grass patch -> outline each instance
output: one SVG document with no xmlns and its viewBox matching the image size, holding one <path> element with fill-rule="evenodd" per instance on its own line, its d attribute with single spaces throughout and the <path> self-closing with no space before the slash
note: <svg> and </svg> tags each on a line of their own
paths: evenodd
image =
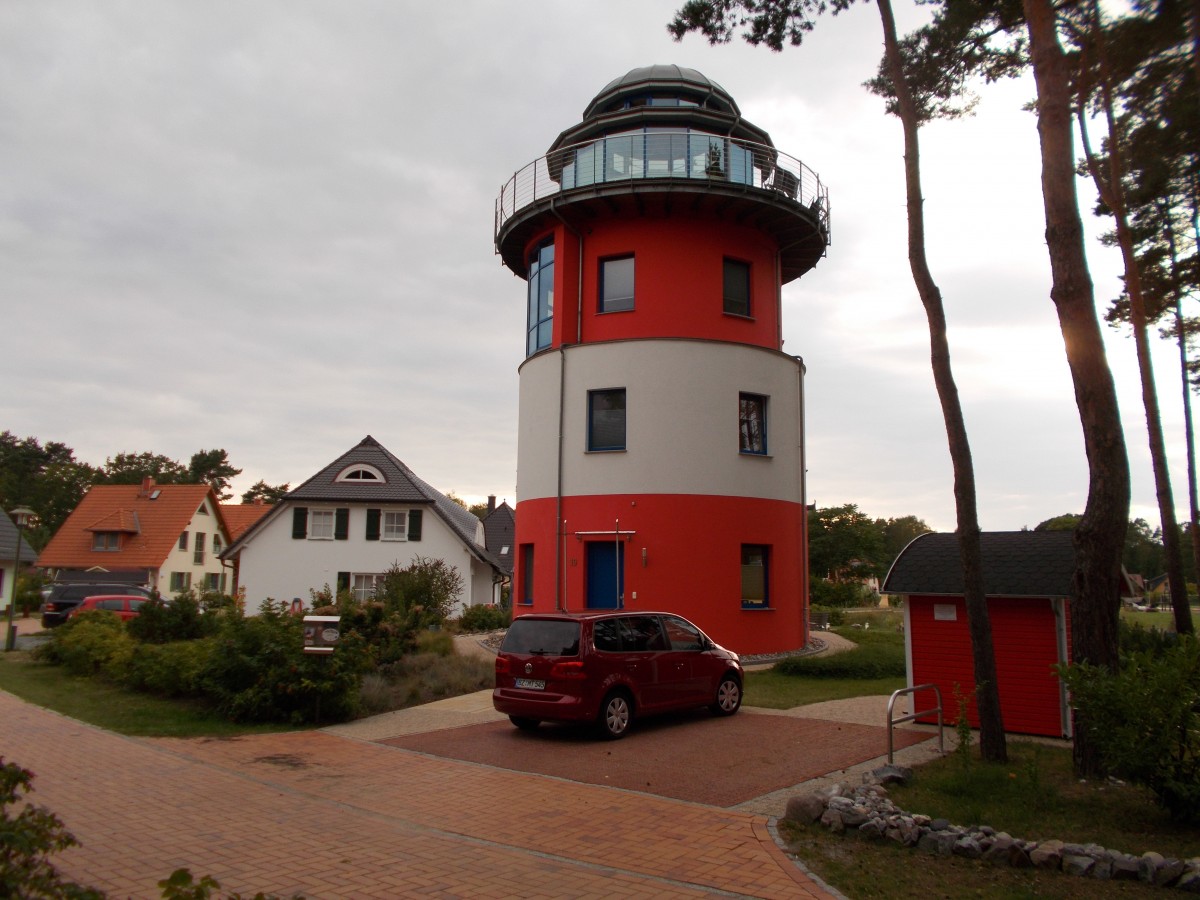
<svg viewBox="0 0 1200 900">
<path fill-rule="evenodd" d="M 747 705 L 775 709 L 788 709 L 809 704 L 864 696 L 887 695 L 906 686 L 904 677 L 861 679 L 806 678 L 792 675 L 785 675 L 771 669 L 762 671 L 751 671 L 746 674 L 745 696 L 744 701 Z"/>
<path fill-rule="evenodd" d="M 229 721 L 205 705 L 177 699 L 169 700 L 123 689 L 98 679 L 69 675 L 60 667 L 33 661 L 29 652 L 18 651 L 0 655 L 0 688 L 28 702 L 107 730 L 130 736 L 169 737 L 226 737 L 247 734 L 298 730 L 284 725 L 240 725 Z"/>
<path fill-rule="evenodd" d="M 1010 761 L 1003 765 L 985 764 L 976 758 L 966 765 L 954 755 L 918 767 L 911 785 L 889 787 L 890 798 L 905 811 L 945 818 L 958 825 L 988 824 L 1022 839 L 1039 840 L 1056 838 L 1075 843 L 1091 843 L 1137 855 L 1150 849 L 1182 860 L 1195 856 L 1200 830 L 1171 822 L 1149 792 L 1136 787 L 1105 782 L 1080 782 L 1073 773 L 1069 748 L 1011 739 L 1008 744 Z M 851 835 L 837 836 L 817 826 L 802 827 L 789 823 L 780 831 L 809 868 L 851 897 L 939 896 L 1100 898 L 1162 893 L 1159 889 L 1132 882 L 1110 882 L 1025 870 L 953 857 L 938 857 Z"/>
<path fill-rule="evenodd" d="M 890 625 L 899 614 L 894 611 L 871 611 L 848 614 L 848 623 L 831 631 L 856 643 L 855 649 L 817 657 L 797 657 L 782 661 L 769 670 L 747 672 L 745 702 L 749 705 L 778 709 L 786 709 L 820 702 L 864 696 L 887 695 L 906 686 L 903 634 Z M 872 628 L 855 628 L 854 624 L 867 621 L 873 622 Z"/>
</svg>

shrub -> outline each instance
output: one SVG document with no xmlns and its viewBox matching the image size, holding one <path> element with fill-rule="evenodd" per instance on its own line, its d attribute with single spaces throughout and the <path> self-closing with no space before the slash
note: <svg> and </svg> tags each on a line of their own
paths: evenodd
<svg viewBox="0 0 1200 900">
<path fill-rule="evenodd" d="M 1111 774 L 1148 787 L 1174 820 L 1200 823 L 1200 642 L 1191 636 L 1179 639 L 1176 645 L 1157 652 L 1145 650 L 1123 655 L 1120 671 L 1113 675 L 1108 669 L 1079 664 L 1059 670 L 1080 713 L 1078 721 L 1099 751 L 1102 762 Z"/>
<path fill-rule="evenodd" d="M 453 637 L 450 633 L 443 631 L 427 631 L 417 633 L 415 644 L 415 652 L 419 654 L 425 653 L 440 656 L 453 656 L 455 652 Z"/>
<path fill-rule="evenodd" d="M 1153 627 L 1148 628 L 1137 622 L 1130 623 L 1123 618 L 1118 621 L 1120 651 L 1124 656 L 1140 652 L 1147 652 L 1154 656 L 1160 656 L 1178 643 L 1178 634 Z"/>
<path fill-rule="evenodd" d="M 183 593 L 171 602 L 153 601 L 143 605 L 139 615 L 128 622 L 128 630 L 136 640 L 149 643 L 163 644 L 174 641 L 184 641 L 196 639 L 214 634 L 218 625 L 217 607 L 202 608 L 202 601 L 188 593 Z"/>
<path fill-rule="evenodd" d="M 863 644 L 852 650 L 826 656 L 810 657 L 790 657 L 780 661 L 774 667 L 775 671 L 785 675 L 845 679 L 874 679 L 906 675 L 906 666 L 903 645 L 894 641 L 889 643 L 875 643 Z"/>
<path fill-rule="evenodd" d="M 132 689 L 169 697 L 198 696 L 202 691 L 200 676 L 204 672 L 214 645 L 213 639 L 202 639 L 160 644 L 136 644 L 121 679 L 122 684 Z"/>
<path fill-rule="evenodd" d="M 485 632 L 503 629 L 507 628 L 511 622 L 511 611 L 494 605 L 476 605 L 465 609 L 459 621 L 459 627 L 464 632 Z"/>
<path fill-rule="evenodd" d="M 235 611 L 223 617 L 199 681 L 206 693 L 215 701 L 222 712 L 234 721 L 279 721 L 297 724 L 319 720 L 339 720 L 351 717 L 357 709 L 361 677 L 369 662 L 369 653 L 360 635 L 344 632 L 336 650 L 327 656 L 303 653 L 303 618 L 291 615 L 287 604 L 265 601 L 258 616 L 246 616 Z"/>
<path fill-rule="evenodd" d="M 810 608 L 810 619 L 817 615 L 824 614 L 828 616 L 828 625 L 831 627 L 841 626 L 844 622 L 844 610 L 840 607 L 832 607 L 822 606 L 814 604 Z"/>
<path fill-rule="evenodd" d="M 51 638 L 35 654 L 37 658 L 63 666 L 71 674 L 86 676 L 118 672 L 133 652 L 133 641 L 127 633 L 121 620 L 112 612 L 101 610 L 85 612 L 73 617 L 51 632 Z"/>
<path fill-rule="evenodd" d="M 841 608 L 878 604 L 878 596 L 858 582 L 832 582 L 816 577 L 810 584 L 811 603 L 823 607 L 836 607 Z"/>
</svg>

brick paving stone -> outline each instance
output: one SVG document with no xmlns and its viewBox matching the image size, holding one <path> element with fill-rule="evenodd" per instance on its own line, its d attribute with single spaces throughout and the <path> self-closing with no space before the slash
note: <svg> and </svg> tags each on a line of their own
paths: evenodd
<svg viewBox="0 0 1200 900">
<path fill-rule="evenodd" d="M 449 760 L 319 732 L 262 735 L 219 740 L 134 739 L 114 735 L 24 703 L 0 691 L 0 755 L 35 772 L 31 801 L 54 811 L 83 844 L 55 857 L 66 876 L 108 891 L 113 897 L 158 898 L 157 882 L 181 865 L 220 881 L 224 892 L 302 894 L 309 898 L 436 896 L 443 897 L 607 897 L 615 894 L 652 897 L 823 897 L 829 894 L 795 867 L 769 838 L 765 817 Z"/>
</svg>

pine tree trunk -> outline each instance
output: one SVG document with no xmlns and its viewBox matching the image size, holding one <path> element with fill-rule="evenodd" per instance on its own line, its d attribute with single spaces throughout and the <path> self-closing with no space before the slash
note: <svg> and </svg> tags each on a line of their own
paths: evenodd
<svg viewBox="0 0 1200 900">
<path fill-rule="evenodd" d="M 918 133 L 921 119 L 905 77 L 890 0 L 878 0 L 885 41 L 885 55 L 903 127 L 908 220 L 909 261 L 914 280 L 927 316 L 930 335 L 932 369 L 944 420 L 953 468 L 958 540 L 964 579 L 965 599 L 974 665 L 976 704 L 980 726 L 980 747 L 982 759 L 999 763 L 1008 760 L 999 693 L 991 628 L 984 586 L 973 462 L 958 393 L 952 371 L 942 297 L 929 269 L 925 247 Z"/>
<path fill-rule="evenodd" d="M 1023 0 L 1037 93 L 1038 128 L 1042 162 L 1042 186 L 1052 278 L 1051 296 L 1057 311 L 1075 392 L 1089 465 L 1089 491 L 1084 513 L 1075 532 L 1076 564 L 1071 619 L 1073 662 L 1086 662 L 1115 671 L 1118 664 L 1118 617 L 1120 602 L 1121 559 L 1129 511 L 1129 471 L 1115 389 L 1105 353 L 1085 251 L 1075 183 L 1070 74 L 1057 34 L 1052 0 Z M 1076 713 L 1074 764 L 1079 775 L 1097 775 L 1101 769 L 1096 744 L 1088 738 L 1087 723 Z"/>
<path fill-rule="evenodd" d="M 1148 334 L 1148 321 L 1139 265 L 1129 224 L 1124 186 L 1123 140 L 1115 115 L 1102 20 L 1097 0 L 1091 0 L 1090 7 L 1092 36 L 1100 78 L 1098 84 L 1109 135 L 1107 176 L 1102 172 L 1087 137 L 1084 97 L 1080 99 L 1079 117 L 1088 168 L 1098 192 L 1114 218 L 1116 235 L 1123 259 L 1125 288 L 1130 301 L 1130 320 L 1134 337 L 1159 512 L 1167 575 L 1177 634 L 1193 633 L 1186 583 L 1184 577 L 1179 533 L 1168 466 Z"/>
</svg>

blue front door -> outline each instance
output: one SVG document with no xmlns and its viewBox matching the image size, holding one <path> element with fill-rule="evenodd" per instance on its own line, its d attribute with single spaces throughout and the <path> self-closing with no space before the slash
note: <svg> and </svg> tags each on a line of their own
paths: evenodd
<svg viewBox="0 0 1200 900">
<path fill-rule="evenodd" d="M 586 604 L 588 609 L 617 609 L 623 607 L 624 573 L 624 545 L 616 542 L 588 542 L 586 559 L 587 571 L 587 593 Z"/>
</svg>

